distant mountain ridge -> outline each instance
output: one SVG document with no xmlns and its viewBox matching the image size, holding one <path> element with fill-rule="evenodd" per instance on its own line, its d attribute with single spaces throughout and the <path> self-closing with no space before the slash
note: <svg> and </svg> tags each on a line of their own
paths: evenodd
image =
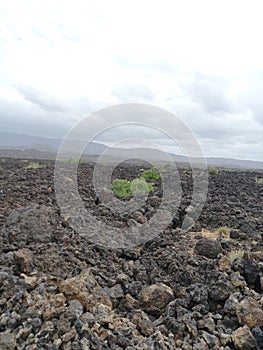
<svg viewBox="0 0 263 350">
<path fill-rule="evenodd" d="M 24 157 L 28 154 L 29 157 L 33 157 L 38 151 L 41 158 L 54 159 L 59 149 L 62 140 L 57 138 L 50 138 L 19 134 L 4 132 L 0 132 L 0 148 L 2 155 L 10 156 L 14 155 Z M 163 158 L 163 152 L 156 149 L 136 148 L 131 149 L 111 148 L 109 159 L 112 157 L 122 159 L 137 158 L 141 159 L 145 157 L 150 160 L 165 161 Z M 258 161 L 234 159 L 219 157 L 208 157 L 206 158 L 208 166 L 212 165 L 217 167 L 228 168 L 253 169 L 263 169 L 263 162 Z M 84 152 L 85 156 L 92 156 L 94 159 L 108 150 L 108 146 L 101 143 L 91 142 Z M 182 163 L 189 163 L 187 157 L 174 154 L 175 153 L 167 153 L 174 161 Z M 71 149 L 78 147 L 78 141 L 74 141 L 74 147 Z M 71 155 L 74 156 L 74 151 Z"/>
</svg>

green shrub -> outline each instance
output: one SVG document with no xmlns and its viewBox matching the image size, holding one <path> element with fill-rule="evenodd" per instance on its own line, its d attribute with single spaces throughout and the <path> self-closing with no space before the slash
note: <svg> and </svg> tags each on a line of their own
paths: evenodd
<svg viewBox="0 0 263 350">
<path fill-rule="evenodd" d="M 145 181 L 145 179 L 141 178 L 142 179 L 137 178 L 132 181 L 130 181 L 123 179 L 115 179 L 112 183 L 112 190 L 115 195 L 123 198 L 130 197 L 135 194 L 139 194 L 148 193 L 154 190 L 154 186 L 150 184 Z"/>
<path fill-rule="evenodd" d="M 28 164 L 25 168 L 26 169 L 39 169 L 44 167 L 37 162 L 32 162 Z"/>
<path fill-rule="evenodd" d="M 112 189 L 114 194 L 119 197 L 129 197 L 132 195 L 131 186 L 131 182 L 127 180 L 121 179 L 115 179 L 112 183 Z"/>
<path fill-rule="evenodd" d="M 141 176 L 146 179 L 149 180 L 157 180 L 161 177 L 160 176 L 156 168 L 155 169 L 154 167 L 149 170 L 145 170 L 142 174 Z"/>
<path fill-rule="evenodd" d="M 153 185 L 146 182 L 144 178 L 137 178 L 131 182 L 131 190 L 132 194 L 137 194 L 148 193 L 154 190 L 154 189 Z"/>
<path fill-rule="evenodd" d="M 213 175 L 217 175 L 219 173 L 218 169 L 214 168 L 216 167 L 211 166 L 210 168 L 209 166 L 209 174 Z"/>
<path fill-rule="evenodd" d="M 261 177 L 257 177 L 255 180 L 256 184 L 262 185 L 263 183 L 263 178 Z"/>
</svg>

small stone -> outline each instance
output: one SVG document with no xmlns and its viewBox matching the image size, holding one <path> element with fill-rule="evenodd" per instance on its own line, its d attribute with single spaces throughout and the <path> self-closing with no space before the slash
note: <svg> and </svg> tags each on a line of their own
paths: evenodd
<svg viewBox="0 0 263 350">
<path fill-rule="evenodd" d="M 15 338 L 17 339 L 21 339 L 26 340 L 30 333 L 31 333 L 32 327 L 28 327 L 20 329 Z"/>
<path fill-rule="evenodd" d="M 80 317 L 83 312 L 83 307 L 79 300 L 70 300 L 69 303 L 69 305 L 67 309 L 64 314 L 64 318 L 65 316 L 69 321 L 73 322 Z"/>
<path fill-rule="evenodd" d="M 221 342 L 222 345 L 225 346 L 229 343 L 231 342 L 231 335 L 226 333 L 221 333 L 220 331 L 219 336 L 219 338 Z"/>
<path fill-rule="evenodd" d="M 210 332 L 212 333 L 215 329 L 215 325 L 214 321 L 211 317 L 207 317 L 198 321 L 198 328 L 202 329 L 206 329 Z"/>
<path fill-rule="evenodd" d="M 88 311 L 94 314 L 94 315 L 98 313 L 98 308 L 101 304 L 102 305 L 109 311 L 112 310 L 112 302 L 108 294 L 103 289 L 99 288 L 94 292 L 95 293 L 89 295 L 86 300 L 86 308 L 85 306 L 86 311 Z"/>
<path fill-rule="evenodd" d="M 23 278 L 26 284 L 27 285 L 31 288 L 34 288 L 36 286 L 37 278 L 36 276 L 31 276 L 33 277 L 28 276 L 23 273 L 19 276 L 22 278 Z"/>
<path fill-rule="evenodd" d="M 202 334 L 203 338 L 209 347 L 213 349 L 218 349 L 219 347 L 219 340 L 216 336 L 209 333 L 205 331 L 202 331 Z"/>
<path fill-rule="evenodd" d="M 260 284 L 260 275 L 261 271 L 260 268 L 256 262 L 252 260 L 245 260 L 243 263 L 243 274 L 245 279 L 247 283 L 250 288 L 254 288 L 257 292 L 260 292 L 261 289 Z"/>
<path fill-rule="evenodd" d="M 255 327 L 252 329 L 252 333 L 256 340 L 258 348 L 261 349 L 263 349 L 263 332 L 259 327 Z"/>
<path fill-rule="evenodd" d="M 239 304 L 239 302 L 242 296 L 240 293 L 234 293 L 229 296 L 229 297 L 226 301 L 224 305 L 224 312 L 227 313 L 234 315 L 236 315 L 236 311 Z"/>
<path fill-rule="evenodd" d="M 90 273 L 86 271 L 87 272 L 83 272 L 79 275 L 68 279 L 60 283 L 59 288 L 60 292 L 62 292 L 65 296 L 68 301 L 72 300 L 76 300 L 80 301 L 84 308 L 85 307 L 87 306 L 87 300 L 89 295 L 94 292 L 95 288 L 98 287 L 96 280 L 92 277 Z"/>
<path fill-rule="evenodd" d="M 263 309 L 259 302 L 249 297 L 247 297 L 244 299 L 238 304 L 237 309 L 237 313 L 238 319 L 241 325 L 246 325 L 250 328 L 257 327 L 262 327 L 263 325 Z"/>
<path fill-rule="evenodd" d="M 218 264 L 218 270 L 224 272 L 230 272 L 231 270 L 231 262 L 229 258 L 226 256 L 224 255 L 219 259 Z"/>
<path fill-rule="evenodd" d="M 142 334 L 146 336 L 150 336 L 153 333 L 154 329 L 153 324 L 146 314 L 142 311 L 140 310 L 136 310 L 133 315 L 132 321 L 136 324 L 137 328 L 141 331 Z"/>
<path fill-rule="evenodd" d="M 112 299 L 120 299 L 124 297 L 124 295 L 123 290 L 120 284 L 117 284 L 115 285 L 111 288 L 109 290 L 109 294 Z"/>
<path fill-rule="evenodd" d="M 241 288 L 241 289 L 245 287 L 246 287 L 246 282 L 243 277 L 244 276 L 241 276 L 239 272 L 234 272 L 230 275 L 230 279 L 232 284 L 235 288 Z"/>
<path fill-rule="evenodd" d="M 240 237 L 240 236 L 239 232 L 235 230 L 231 230 L 230 233 L 230 238 L 233 239 L 239 239 Z"/>
<path fill-rule="evenodd" d="M 82 328 L 83 324 L 81 320 L 79 319 L 78 318 L 75 322 L 75 324 L 74 324 L 77 331 L 80 332 Z"/>
<path fill-rule="evenodd" d="M 193 350 L 208 350 L 208 346 L 204 340 L 202 339 L 201 338 L 200 342 L 194 344 L 193 346 Z"/>
<path fill-rule="evenodd" d="M 0 333 L 0 349 L 3 350 L 15 350 L 17 345 L 15 340 L 14 335 L 8 332 L 3 332 L 5 333 Z"/>
<path fill-rule="evenodd" d="M 253 335 L 250 331 L 249 327 L 246 325 L 244 326 L 239 328 L 234 331 L 232 335 L 232 340 L 237 349 L 244 350 L 256 349 L 257 347 L 256 340 Z"/>
<path fill-rule="evenodd" d="M 215 240 L 204 238 L 203 238 L 199 240 L 195 247 L 195 253 L 199 255 L 207 257 L 207 258 L 216 259 L 219 254 L 222 253 L 222 248 L 219 242 Z"/>
<path fill-rule="evenodd" d="M 65 343 L 69 342 L 71 339 L 75 337 L 76 333 L 76 332 L 75 328 L 73 328 L 69 331 L 71 332 L 65 333 L 62 337 L 62 342 Z"/>
<path fill-rule="evenodd" d="M 131 296 L 130 294 L 126 294 L 125 299 L 123 301 L 123 306 L 129 311 L 134 310 L 132 309 L 136 308 L 138 303 L 136 299 Z"/>
<path fill-rule="evenodd" d="M 61 316 L 57 325 L 57 329 L 59 334 L 61 335 L 69 332 L 70 330 L 70 323 L 65 317 Z"/>
<path fill-rule="evenodd" d="M 27 274 L 32 272 L 34 266 L 33 261 L 33 257 L 32 253 L 29 249 L 25 248 L 17 250 L 14 254 L 14 262 L 16 266 L 16 268 L 18 272 Z"/>
<path fill-rule="evenodd" d="M 62 340 L 59 338 L 54 341 L 54 345 L 59 348 L 62 343 Z"/>
<path fill-rule="evenodd" d="M 174 297 L 174 294 L 172 289 L 166 285 L 162 283 L 159 283 L 149 286 L 143 288 L 140 294 L 139 301 L 140 304 L 143 310 L 149 314 L 158 315 L 162 309 L 164 309 Z"/>
<path fill-rule="evenodd" d="M 133 213 L 133 219 L 137 221 L 135 222 L 137 222 L 141 224 L 147 223 L 146 222 L 147 220 L 140 211 L 137 211 Z"/>
<path fill-rule="evenodd" d="M 212 300 L 217 301 L 224 301 L 233 293 L 234 289 L 233 285 L 226 279 L 225 279 L 220 280 L 219 278 L 219 280 L 215 282 L 216 283 L 212 285 L 209 290 L 209 295 Z"/>
</svg>

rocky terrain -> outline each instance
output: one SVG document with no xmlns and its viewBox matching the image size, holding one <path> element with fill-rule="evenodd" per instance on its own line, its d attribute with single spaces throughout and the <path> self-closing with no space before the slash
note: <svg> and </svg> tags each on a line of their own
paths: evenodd
<svg viewBox="0 0 263 350">
<path fill-rule="evenodd" d="M 190 350 L 227 349 L 263 349 L 263 185 L 256 184 L 255 177 L 261 177 L 262 173 L 255 171 L 223 171 L 209 177 L 209 190 L 207 200 L 200 217 L 190 232 L 185 233 L 179 228 L 191 201 L 192 182 L 190 170 L 180 169 L 183 197 L 180 207 L 170 226 L 156 238 L 142 245 L 127 249 L 110 249 L 90 243 L 73 231 L 66 220 L 61 217 L 56 201 L 53 183 L 54 161 L 39 160 L 40 169 L 25 169 L 28 162 L 18 159 L 1 158 L 0 168 L 0 199 L 0 350 L 15 349 L 66 349 L 70 350 L 91 349 L 151 349 L 155 350 L 178 349 Z M 160 180 L 155 183 L 156 190 L 150 194 L 147 203 L 132 217 L 121 217 L 111 212 L 101 204 L 91 185 L 93 163 L 79 165 L 79 190 L 86 207 L 99 219 L 124 227 L 132 221 L 136 226 L 148 220 L 159 205 L 161 193 Z M 141 167 L 134 164 L 123 164 L 114 172 L 113 177 L 132 179 L 140 175 Z"/>
</svg>

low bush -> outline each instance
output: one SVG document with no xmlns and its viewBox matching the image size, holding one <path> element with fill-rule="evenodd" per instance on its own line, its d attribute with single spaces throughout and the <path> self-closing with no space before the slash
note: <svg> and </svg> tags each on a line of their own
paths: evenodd
<svg viewBox="0 0 263 350">
<path fill-rule="evenodd" d="M 149 180 L 157 180 L 161 177 L 160 176 L 156 168 L 153 167 L 153 168 L 144 171 L 141 176 L 146 179 Z"/>
<path fill-rule="evenodd" d="M 154 190 L 154 189 L 153 185 L 146 182 L 144 178 L 137 178 L 131 182 L 131 188 L 132 194 L 139 194 L 148 193 Z"/>
<path fill-rule="evenodd" d="M 219 172 L 219 170 L 212 166 L 210 167 L 209 168 L 209 174 L 214 175 L 218 174 Z"/>
<path fill-rule="evenodd" d="M 25 168 L 26 169 L 39 169 L 44 167 L 37 162 L 32 162 L 28 164 Z"/>
<path fill-rule="evenodd" d="M 154 190 L 154 186 L 150 184 L 145 181 L 146 180 L 142 178 L 138 178 L 131 181 L 130 181 L 123 179 L 115 179 L 112 183 L 112 190 L 115 195 L 122 198 L 130 197 L 133 195 L 139 194 L 148 193 Z"/>
<path fill-rule="evenodd" d="M 261 177 L 257 177 L 255 180 L 256 184 L 262 185 L 263 183 L 263 178 Z"/>
<path fill-rule="evenodd" d="M 132 195 L 131 188 L 131 182 L 127 180 L 123 179 L 115 179 L 112 183 L 112 189 L 114 194 L 119 197 L 129 197 Z"/>
</svg>

